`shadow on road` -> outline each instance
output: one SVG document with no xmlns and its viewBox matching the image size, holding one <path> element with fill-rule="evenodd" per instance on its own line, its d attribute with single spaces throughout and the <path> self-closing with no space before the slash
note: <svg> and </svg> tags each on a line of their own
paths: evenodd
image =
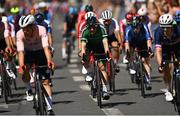
<svg viewBox="0 0 180 116">
<path fill-rule="evenodd" d="M 56 104 L 68 104 L 73 102 L 75 101 L 55 101 L 53 102 L 54 106 Z"/>
<path fill-rule="evenodd" d="M 0 110 L 0 113 L 4 113 L 9 112 L 11 111 L 4 110 Z"/>
<path fill-rule="evenodd" d="M 162 93 L 149 93 L 145 95 L 145 98 L 151 98 L 159 96 L 165 94 L 161 92 Z"/>
<path fill-rule="evenodd" d="M 116 102 L 114 103 L 104 103 L 103 106 L 104 107 L 108 108 L 120 105 L 131 105 L 137 103 L 135 102 Z"/>
<path fill-rule="evenodd" d="M 53 92 L 53 95 L 61 94 L 66 93 L 71 94 L 76 92 L 78 91 L 57 91 Z"/>
<path fill-rule="evenodd" d="M 65 77 L 55 76 L 55 78 L 53 75 L 52 80 L 57 80 L 60 79 L 58 80 L 65 79 L 67 78 Z"/>
<path fill-rule="evenodd" d="M 125 88 L 123 89 L 117 89 L 116 92 L 122 92 L 129 91 L 140 90 L 137 88 Z"/>
</svg>

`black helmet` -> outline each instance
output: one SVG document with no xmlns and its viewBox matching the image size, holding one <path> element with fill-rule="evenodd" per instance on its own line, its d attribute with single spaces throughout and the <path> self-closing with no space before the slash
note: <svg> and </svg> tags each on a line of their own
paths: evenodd
<svg viewBox="0 0 180 116">
<path fill-rule="evenodd" d="M 87 12 L 85 15 L 86 22 L 88 26 L 88 27 L 92 27 L 96 22 L 96 15 L 92 12 Z"/>
<path fill-rule="evenodd" d="M 132 26 L 135 28 L 139 26 L 140 24 L 140 17 L 136 16 L 134 16 L 132 22 Z"/>
<path fill-rule="evenodd" d="M 42 13 L 38 13 L 35 15 L 35 19 L 37 23 L 42 23 L 44 20 L 44 15 Z"/>
<path fill-rule="evenodd" d="M 86 5 L 85 8 L 85 12 L 93 11 L 93 6 L 91 5 Z"/>
</svg>

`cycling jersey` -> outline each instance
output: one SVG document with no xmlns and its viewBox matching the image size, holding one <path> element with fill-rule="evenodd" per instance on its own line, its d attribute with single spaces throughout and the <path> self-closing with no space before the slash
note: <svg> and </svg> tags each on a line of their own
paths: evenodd
<svg viewBox="0 0 180 116">
<path fill-rule="evenodd" d="M 64 22 L 67 23 L 67 32 L 66 33 L 68 34 L 72 32 L 72 31 L 76 29 L 76 26 L 77 18 L 74 14 L 72 18 L 69 14 L 66 14 L 64 18 Z"/>
<path fill-rule="evenodd" d="M 51 30 L 50 22 L 48 20 L 44 20 L 44 21 L 40 23 L 36 22 L 37 24 L 45 27 L 47 32 L 48 33 L 52 33 L 52 28 Z"/>
<path fill-rule="evenodd" d="M 179 28 L 176 26 L 174 26 L 173 30 L 173 34 L 171 38 L 166 38 L 168 37 L 164 36 L 163 31 L 161 27 L 158 27 L 155 32 L 155 43 L 156 47 L 162 47 L 162 45 L 173 45 L 179 43 L 180 43 L 180 28 Z"/>
<path fill-rule="evenodd" d="M 93 51 L 95 53 L 102 53 L 106 52 L 104 50 L 103 41 L 102 43 L 103 39 L 106 39 L 107 35 L 106 29 L 100 24 L 97 24 L 97 26 L 93 33 L 91 33 L 87 26 L 82 30 L 82 34 L 81 41 L 83 41 L 87 43 L 87 48 L 89 51 Z"/>
<path fill-rule="evenodd" d="M 34 31 L 32 37 L 25 37 L 24 33 L 22 29 L 18 31 L 16 36 L 17 40 L 17 51 L 26 51 L 24 50 L 31 51 L 35 51 L 40 50 L 44 48 L 49 46 L 48 43 L 48 38 L 45 27 L 41 26 L 40 27 L 39 25 L 35 27 L 39 30 L 35 32 Z"/>
<path fill-rule="evenodd" d="M 155 32 L 155 46 L 157 47 L 161 47 L 162 49 L 162 60 L 171 60 L 171 52 L 174 52 L 178 60 L 180 60 L 180 28 L 176 26 L 173 27 L 173 32 L 172 32 L 173 34 L 171 38 L 168 38 L 165 36 L 161 27 L 158 27 Z"/>
<path fill-rule="evenodd" d="M 116 19 L 112 18 L 112 19 L 109 25 L 108 26 L 104 25 L 104 20 L 102 19 L 103 18 L 99 19 L 99 21 L 102 25 L 103 24 L 106 29 L 108 35 L 113 35 L 115 31 L 119 31 L 119 25 Z"/>
</svg>

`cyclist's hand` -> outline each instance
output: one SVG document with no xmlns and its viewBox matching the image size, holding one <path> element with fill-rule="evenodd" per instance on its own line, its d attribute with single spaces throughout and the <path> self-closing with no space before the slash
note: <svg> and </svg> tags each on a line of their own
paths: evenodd
<svg viewBox="0 0 180 116">
<path fill-rule="evenodd" d="M 4 50 L 8 53 L 11 54 L 12 53 L 12 49 L 9 47 L 8 47 Z"/>
<path fill-rule="evenodd" d="M 85 64 L 88 60 L 85 53 L 83 53 L 82 56 L 82 64 Z"/>
<path fill-rule="evenodd" d="M 25 70 L 26 70 L 26 66 L 24 65 L 20 66 L 19 66 L 18 70 L 19 74 L 23 75 Z"/>
<path fill-rule="evenodd" d="M 111 52 L 107 52 L 106 55 L 107 60 L 110 61 L 112 58 L 112 53 Z"/>
<path fill-rule="evenodd" d="M 53 71 L 55 69 L 55 65 L 53 61 L 48 61 L 48 68 L 52 69 Z"/>
<path fill-rule="evenodd" d="M 80 57 L 82 57 L 82 50 L 79 50 L 78 55 Z"/>
<path fill-rule="evenodd" d="M 154 53 L 153 53 L 151 48 L 149 46 L 148 52 L 151 58 L 154 57 Z"/>
<path fill-rule="evenodd" d="M 163 66 L 159 66 L 158 69 L 159 73 L 163 73 Z"/>
</svg>

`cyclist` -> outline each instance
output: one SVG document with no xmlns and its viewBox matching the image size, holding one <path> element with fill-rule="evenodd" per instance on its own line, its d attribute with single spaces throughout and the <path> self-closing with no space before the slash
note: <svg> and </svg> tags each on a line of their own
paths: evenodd
<svg viewBox="0 0 180 116">
<path fill-rule="evenodd" d="M 180 26 L 180 11 L 176 11 L 174 18 L 175 22 L 176 25 L 177 23 L 177 26 Z"/>
<path fill-rule="evenodd" d="M 156 55 L 156 59 L 159 66 L 159 68 L 158 68 L 160 73 L 163 73 L 163 77 L 164 81 L 165 84 L 167 89 L 165 92 L 165 97 L 166 101 L 172 101 L 173 99 L 173 97 L 171 93 L 170 94 L 171 82 L 171 71 L 172 67 L 171 65 L 167 65 L 165 69 L 164 67 L 163 69 L 162 62 L 167 61 L 171 61 L 171 52 L 174 52 L 177 59 L 180 60 L 180 28 L 176 25 L 173 26 L 173 21 L 174 23 L 173 16 L 170 14 L 165 14 L 160 16 L 159 21 L 160 25 L 155 32 L 155 37 Z"/>
<path fill-rule="evenodd" d="M 123 40 L 121 38 L 119 32 L 119 25 L 117 21 L 117 20 L 112 17 L 112 12 L 110 10 L 106 10 L 101 13 L 102 14 L 102 18 L 99 19 L 99 22 L 104 25 L 105 28 L 108 35 L 108 44 L 112 46 L 113 49 L 111 50 L 112 52 L 114 64 L 116 64 L 115 66 L 116 72 L 119 72 L 120 69 L 118 65 L 117 64 L 119 60 L 120 54 L 120 45 L 121 45 Z"/>
<path fill-rule="evenodd" d="M 62 58 L 64 61 L 67 57 L 66 50 L 66 41 L 67 39 L 71 39 L 70 41 L 74 42 L 73 43 L 73 48 L 74 46 L 75 48 L 74 43 L 76 36 L 76 31 L 77 15 L 77 9 L 75 7 L 71 7 L 70 6 L 69 11 L 65 16 L 64 19 L 64 23 L 63 27 L 64 25 L 63 40 L 64 38 L 62 45 Z"/>
<path fill-rule="evenodd" d="M 52 29 L 50 24 L 46 19 L 45 21 L 44 16 L 42 13 L 38 13 L 36 14 L 35 15 L 35 19 L 38 25 L 44 26 L 46 29 L 48 36 L 48 40 L 50 48 L 51 54 L 52 52 L 52 56 L 53 56 L 54 48 L 52 47 L 53 43 L 52 33 Z"/>
<path fill-rule="evenodd" d="M 134 14 L 130 12 L 129 12 L 125 14 L 125 19 L 120 20 L 119 22 L 120 30 L 119 28 L 120 32 L 121 39 L 123 39 L 123 44 L 120 45 L 123 46 L 122 49 L 124 46 L 124 39 L 125 41 L 124 37 L 125 39 L 125 34 L 128 29 L 129 29 L 130 25 L 132 22 L 132 21 Z M 128 60 L 126 58 L 126 54 L 123 58 L 123 63 L 126 64 L 128 63 Z"/>
<path fill-rule="evenodd" d="M 36 25 L 35 23 L 35 19 L 33 15 L 28 15 L 26 16 L 22 16 L 19 21 L 19 24 L 21 28 L 17 33 L 16 35 L 17 41 L 17 46 L 19 65 L 19 70 L 18 68 L 19 73 L 25 76 L 26 77 L 22 77 L 27 81 L 25 82 L 27 89 L 26 93 L 27 97 L 26 96 L 27 101 L 29 101 L 33 100 L 32 90 L 28 78 L 29 71 L 28 70 L 30 65 L 34 64 L 40 66 L 48 65 L 49 68 L 54 68 L 54 64 L 51 58 L 51 56 L 48 48 L 49 46 L 48 41 L 48 37 L 46 31 L 46 29 L 42 26 Z M 52 109 L 52 91 L 48 81 L 50 77 L 50 75 L 47 71 L 47 68 L 43 68 L 40 70 L 43 77 L 42 79 L 43 81 L 43 85 L 44 87 L 47 92 L 48 96 L 45 96 L 46 101 L 47 105 L 48 114 L 54 114 L 53 110 Z"/>
<path fill-rule="evenodd" d="M 94 56 L 98 59 L 106 59 L 106 57 L 110 58 L 108 42 L 107 35 L 105 28 L 100 24 L 96 18 L 96 15 L 92 12 L 87 12 L 85 15 L 86 22 L 87 24 L 83 30 L 82 31 L 81 43 L 82 47 L 82 54 L 83 54 L 82 58 L 82 62 L 87 69 L 91 69 L 89 68 L 91 67 L 87 68 L 87 66 L 86 65 L 89 65 L 88 61 L 86 60 L 88 55 L 88 52 L 89 54 L 92 50 L 95 54 L 107 54 L 99 57 Z M 107 92 L 107 88 L 106 86 L 108 82 L 108 79 L 107 74 L 105 70 L 105 66 L 104 66 L 103 62 L 101 62 L 98 64 L 101 71 L 105 79 L 102 79 L 102 84 L 103 90 L 102 88 L 103 94 L 103 99 L 109 99 L 109 93 Z M 85 66 L 85 64 L 83 63 L 87 63 Z M 87 73 L 91 73 L 90 71 Z M 92 77 L 91 80 L 92 82 Z"/>
<path fill-rule="evenodd" d="M 134 16 L 133 19 L 131 27 L 126 33 L 125 40 L 125 50 L 128 58 L 130 59 L 130 62 L 132 62 L 132 58 L 129 58 L 130 56 L 129 54 L 133 52 L 134 49 L 136 49 L 140 50 L 140 55 L 142 58 L 143 64 L 147 72 L 146 79 L 146 88 L 147 90 L 151 90 L 151 86 L 150 81 L 151 78 L 150 73 L 151 68 L 150 65 L 150 56 L 152 56 L 152 46 L 151 39 L 149 33 L 145 28 L 144 23 L 143 25 L 140 21 L 140 18 L 136 16 Z M 141 51 L 142 50 L 144 51 Z"/>
</svg>

